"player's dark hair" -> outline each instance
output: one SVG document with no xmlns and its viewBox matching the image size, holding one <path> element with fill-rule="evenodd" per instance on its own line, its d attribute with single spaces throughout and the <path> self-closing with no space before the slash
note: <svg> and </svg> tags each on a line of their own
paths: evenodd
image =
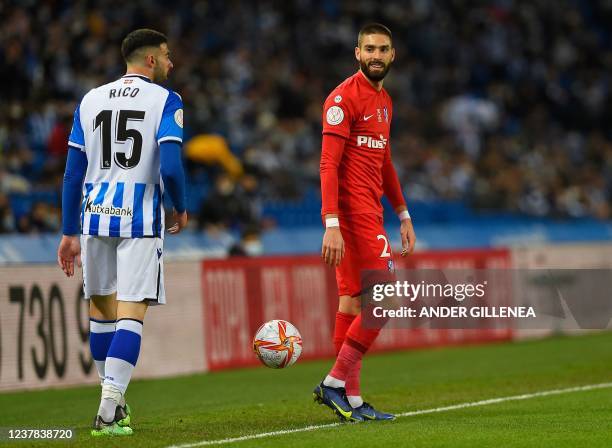
<svg viewBox="0 0 612 448">
<path fill-rule="evenodd" d="M 162 44 L 167 42 L 167 38 L 163 33 L 150 29 L 138 29 L 129 33 L 124 39 L 121 46 L 122 55 L 125 61 L 130 62 L 135 52 L 140 49 L 146 47 L 158 47 Z"/>
<path fill-rule="evenodd" d="M 362 27 L 359 32 L 358 37 L 358 47 L 361 47 L 362 40 L 364 36 L 368 35 L 377 34 L 382 34 L 388 36 L 392 42 L 392 33 L 388 27 L 379 23 L 369 23 Z"/>
</svg>

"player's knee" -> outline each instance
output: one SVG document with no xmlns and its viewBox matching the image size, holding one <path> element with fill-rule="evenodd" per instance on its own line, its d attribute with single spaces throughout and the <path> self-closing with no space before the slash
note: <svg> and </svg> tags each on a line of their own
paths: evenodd
<svg viewBox="0 0 612 448">
<path fill-rule="evenodd" d="M 360 313 L 361 309 L 360 296 L 353 297 L 346 295 L 348 296 L 340 296 L 339 301 L 339 307 L 338 309 L 340 312 L 352 315 L 357 315 Z"/>
<path fill-rule="evenodd" d="M 361 304 L 360 297 L 354 297 L 351 304 L 351 310 L 352 310 L 351 314 L 356 315 L 358 315 L 361 311 Z"/>
<path fill-rule="evenodd" d="M 92 296 L 90 299 L 90 317 L 95 319 L 102 320 L 116 320 L 117 314 L 117 304 L 114 293 L 109 295 L 99 296 Z"/>
<path fill-rule="evenodd" d="M 124 319 L 134 319 L 143 322 L 148 306 L 148 301 L 134 302 L 122 301 L 118 301 L 117 308 L 117 320 Z"/>
</svg>

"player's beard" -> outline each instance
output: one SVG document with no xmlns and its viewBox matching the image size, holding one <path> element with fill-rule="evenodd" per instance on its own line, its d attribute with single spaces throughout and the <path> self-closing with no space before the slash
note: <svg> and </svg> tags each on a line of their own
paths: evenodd
<svg viewBox="0 0 612 448">
<path fill-rule="evenodd" d="M 157 83 L 159 83 L 167 80 L 167 71 L 162 67 L 161 63 L 157 62 L 159 63 L 155 64 L 153 75 L 153 81 Z"/>
<path fill-rule="evenodd" d="M 381 63 L 385 66 L 382 70 L 374 72 L 370 69 L 369 65 L 372 61 L 367 63 L 360 59 L 360 67 L 362 72 L 372 81 L 377 82 L 383 80 L 387 74 L 391 66 L 391 62 L 385 65 L 383 61 L 376 61 Z"/>
</svg>

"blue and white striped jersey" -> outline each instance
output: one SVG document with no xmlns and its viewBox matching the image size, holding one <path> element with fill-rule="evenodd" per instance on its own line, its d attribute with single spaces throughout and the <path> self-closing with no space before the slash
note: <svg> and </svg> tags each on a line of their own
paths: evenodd
<svg viewBox="0 0 612 448">
<path fill-rule="evenodd" d="M 132 238 L 149 237 L 163 237 L 164 215 L 162 196 L 163 184 L 160 173 L 160 157 L 159 144 L 165 141 L 174 141 L 182 144 L 183 130 L 183 105 L 179 95 L 152 82 L 148 78 L 138 75 L 126 75 L 118 80 L 91 90 L 84 97 L 75 112 L 73 125 L 68 144 L 86 153 L 88 162 L 83 189 L 83 200 L 81 210 L 81 226 L 83 235 L 92 235 Z"/>
</svg>

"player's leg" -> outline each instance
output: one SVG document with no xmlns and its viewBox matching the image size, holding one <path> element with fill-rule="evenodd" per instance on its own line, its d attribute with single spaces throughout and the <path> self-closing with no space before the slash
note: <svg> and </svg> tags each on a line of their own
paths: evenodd
<svg viewBox="0 0 612 448">
<path fill-rule="evenodd" d="M 363 401 L 360 395 L 359 384 L 359 378 L 363 356 L 375 341 L 380 331 L 376 328 L 372 329 L 361 327 L 361 312 L 353 321 L 348 330 L 343 344 L 338 354 L 334 366 L 323 382 L 325 386 L 340 388 L 344 387 L 347 395 L 352 397 L 349 403 L 355 408 L 367 419 L 374 420 L 386 420 L 395 418 L 391 415 L 377 411 L 371 406 Z M 391 249 L 381 220 L 373 217 L 360 216 L 360 224 L 363 228 L 361 234 L 363 243 L 360 252 L 363 256 L 362 268 L 378 271 L 374 278 L 385 279 L 393 270 Z M 347 384 L 350 379 L 351 385 Z"/>
<path fill-rule="evenodd" d="M 116 299 L 116 293 L 104 296 L 92 296 L 90 302 L 90 346 L 93 359 L 101 381 L 103 387 L 105 376 L 105 368 L 106 360 L 116 329 L 118 303 Z M 115 421 L 121 426 L 129 426 L 131 419 L 131 413 L 129 405 L 126 402 L 123 396 L 121 401 L 117 407 L 115 413 Z"/>
<path fill-rule="evenodd" d="M 363 420 L 393 420 L 395 415 L 379 411 L 362 399 L 360 388 L 360 379 L 362 359 L 367 350 L 378 334 L 380 330 L 365 330 L 361 328 L 361 314 L 359 314 L 354 321 L 350 328 L 345 341 L 336 359 L 334 366 L 319 387 L 323 390 L 320 395 L 331 394 L 333 389 L 338 394 L 344 392 L 346 401 L 352 409 L 351 414 L 340 412 L 339 414 L 347 420 L 359 421 L 358 416 Z M 361 330 L 359 336 L 363 337 L 366 332 L 365 338 L 368 342 L 368 346 L 357 344 L 351 331 L 354 325 Z M 346 408 L 341 409 L 346 412 Z"/>
<path fill-rule="evenodd" d="M 102 419 L 109 418 L 112 412 L 116 412 L 127 390 L 140 353 L 144 318 L 149 304 L 165 304 L 165 294 L 163 284 L 162 240 L 158 238 L 140 238 L 138 239 L 121 239 L 117 249 L 117 317 L 116 332 L 108 352 L 105 367 L 105 376 L 100 407 L 100 415 Z"/>
<path fill-rule="evenodd" d="M 136 302 L 129 302 L 119 301 L 117 305 L 117 318 L 116 331 L 108 351 L 105 367 L 106 374 L 102 389 L 102 395 L 98 415 L 105 421 L 112 419 L 123 424 L 129 424 L 131 419 L 129 409 L 125 403 L 124 397 L 140 352 L 141 344 L 142 328 L 146 311 L 148 305 L 146 301 Z"/>
<path fill-rule="evenodd" d="M 360 311 L 360 303 L 359 296 L 361 289 L 359 282 L 359 275 L 358 238 L 349 218 L 341 220 L 341 230 L 345 247 L 345 255 L 340 265 L 336 269 L 336 279 L 339 297 L 338 304 L 338 310 L 336 314 L 333 341 L 336 355 L 337 355 L 344 341 L 348 329 L 353 321 Z"/>
<path fill-rule="evenodd" d="M 105 372 L 105 363 L 108 351 L 115 332 L 117 304 L 114 293 L 109 295 L 99 295 L 90 297 L 90 331 L 89 338 L 91 354 L 99 376 L 101 384 L 104 382 Z"/>
<path fill-rule="evenodd" d="M 344 341 L 348 329 L 353 321 L 360 311 L 360 306 L 359 297 L 353 297 L 350 295 L 341 295 L 339 298 L 339 303 L 338 310 L 335 317 L 335 323 L 333 341 L 336 355 L 337 355 Z"/>
<path fill-rule="evenodd" d="M 344 342 L 347 333 L 353 321 L 360 312 L 361 309 L 360 296 L 343 295 L 339 297 L 339 307 L 336 316 L 336 322 L 334 334 L 334 340 L 335 354 L 337 356 Z M 360 389 L 360 381 L 361 361 L 350 370 L 345 383 L 345 387 L 347 398 L 353 408 L 357 408 L 363 404 Z"/>
<path fill-rule="evenodd" d="M 83 235 L 81 239 L 81 254 L 83 269 L 84 297 L 90 301 L 90 347 L 97 370 L 103 384 L 106 373 L 105 365 L 109 350 L 116 333 L 116 323 L 117 303 L 115 299 L 115 293 L 117 288 L 116 273 L 117 258 L 116 253 L 117 241 L 113 238 Z M 103 421 L 97 413 L 91 435 L 129 435 L 133 432 L 128 426 L 123 427 L 118 424 L 115 418 L 115 411 L 112 416 Z"/>
<path fill-rule="evenodd" d="M 95 237 L 84 234 L 81 238 L 81 253 L 83 274 L 84 296 L 89 302 L 90 332 L 90 348 L 95 365 L 102 384 L 105 376 L 104 365 L 109 347 L 115 332 L 116 316 L 116 302 L 115 298 L 116 284 L 116 256 L 115 245 L 112 239 Z"/>
<path fill-rule="evenodd" d="M 361 289 L 359 282 L 359 269 L 356 248 L 357 237 L 347 220 L 341 221 L 341 229 L 345 245 L 345 255 L 339 267 L 336 268 L 336 278 L 339 296 L 339 303 L 336 315 L 333 341 L 335 349 L 337 355 L 344 342 L 348 330 L 360 310 L 359 293 Z M 345 388 L 345 381 L 331 381 L 327 376 L 324 381 L 314 388 L 313 395 L 316 402 L 327 405 L 344 421 L 364 421 L 356 412 L 353 416 L 353 409 L 348 400 Z"/>
<path fill-rule="evenodd" d="M 366 420 L 391 420 L 395 418 L 395 415 L 379 411 L 362 399 L 360 389 L 360 375 L 362 363 L 362 358 L 375 340 L 381 329 L 365 329 L 361 327 L 361 314 L 359 314 L 349 329 L 344 343 L 336 359 L 334 366 L 323 383 L 332 384 L 336 387 L 345 387 L 348 402 L 355 410 L 359 414 Z"/>
</svg>

